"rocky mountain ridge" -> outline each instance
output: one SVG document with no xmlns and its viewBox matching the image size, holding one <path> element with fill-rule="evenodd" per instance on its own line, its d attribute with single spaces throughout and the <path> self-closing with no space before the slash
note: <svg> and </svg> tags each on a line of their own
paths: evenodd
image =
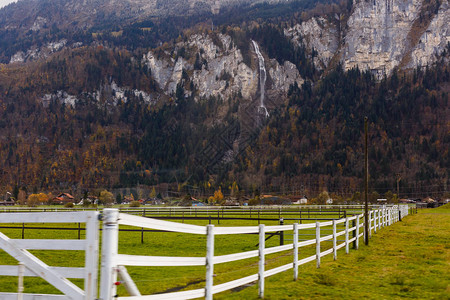
<svg viewBox="0 0 450 300">
<path fill-rule="evenodd" d="M 374 2 L 360 1 L 355 3 L 347 19 L 343 14 L 314 17 L 306 21 L 284 29 L 284 34 L 295 46 L 308 48 L 315 67 L 320 71 L 324 71 L 340 62 L 346 71 L 357 66 L 361 70 L 369 70 L 379 79 L 392 73 L 395 68 L 412 69 L 434 63 L 450 42 L 449 7 L 448 0 L 442 0 L 431 6 L 419 0 L 391 0 Z M 124 91 L 143 96 L 148 103 L 155 104 L 162 94 L 169 98 L 176 94 L 178 87 L 182 87 L 186 98 L 192 96 L 197 100 L 213 97 L 228 99 L 238 94 L 247 100 L 257 99 L 258 94 L 259 76 L 257 58 L 250 40 L 246 40 L 251 54 L 251 60 L 245 60 L 242 51 L 235 43 L 230 35 L 211 31 L 194 32 L 168 46 L 150 50 L 141 57 L 135 57 L 148 69 L 158 86 L 158 90 L 152 93 L 126 87 L 111 81 L 92 92 L 91 99 L 97 99 L 102 92 L 110 94 L 116 104 L 118 99 L 126 100 Z M 287 60 L 280 62 L 269 56 L 265 49 L 261 49 L 265 59 L 268 78 L 265 88 L 268 99 L 282 99 L 295 82 L 300 87 L 305 81 L 294 62 Z M 11 58 L 11 62 L 19 62 L 35 58 L 43 58 L 67 46 L 67 41 L 63 39 L 57 43 L 50 43 L 36 50 L 17 53 Z M 44 93 L 41 99 L 55 99 L 72 104 L 74 95 L 67 98 L 67 91 L 60 90 L 52 94 Z M 70 47 L 80 47 L 79 43 Z"/>
<path fill-rule="evenodd" d="M 113 20 L 131 21 L 149 17 L 158 17 L 172 15 L 192 15 L 205 12 L 219 13 L 221 9 L 232 6 L 245 5 L 252 5 L 260 3 L 275 4 L 283 0 L 164 0 L 60 0 L 56 1 L 44 0 L 21 0 L 6 7 L 0 10 L 0 28 L 9 29 L 13 29 L 22 28 L 37 31 L 45 27 L 56 25 L 65 28 L 69 26 L 73 26 L 79 28 L 88 28 L 96 24 L 100 21 L 109 18 Z"/>
<path fill-rule="evenodd" d="M 379 78 L 391 74 L 394 68 L 411 69 L 428 65 L 434 62 L 450 42 L 450 14 L 448 0 L 425 1 L 421 0 L 402 0 L 370 1 L 361 0 L 354 2 L 350 15 L 338 14 L 331 16 L 318 16 L 285 29 L 285 35 L 298 45 L 308 48 L 317 70 L 325 70 L 331 63 L 341 62 L 346 70 L 357 66 L 362 70 L 368 69 Z M 23 0 L 0 11 L 0 29 L 8 31 L 20 28 L 37 33 L 43 30 L 50 30 L 58 22 L 58 27 L 70 26 L 93 27 L 96 19 L 127 19 L 133 15 L 135 20 L 151 15 L 166 15 L 181 11 L 191 13 L 212 10 L 218 12 L 217 8 L 245 4 L 250 1 L 242 0 L 216 1 L 212 0 L 196 1 L 140 1 L 88 0 L 76 2 L 67 0 L 62 0 L 57 3 L 57 9 L 61 10 L 59 15 L 49 16 L 45 14 L 46 1 Z M 29 49 L 23 49 L 11 54 L 9 63 L 22 62 L 44 58 L 66 47 L 72 48 L 82 46 L 83 42 L 68 41 L 64 36 L 37 46 L 30 45 Z M 279 1 L 267 1 L 274 4 Z M 245 75 L 242 80 L 248 80 Z M 173 86 L 168 90 L 173 90 Z"/>
<path fill-rule="evenodd" d="M 315 53 L 314 61 L 319 68 L 326 68 L 332 59 L 341 62 L 346 71 L 357 66 L 362 70 L 369 70 L 379 78 L 391 74 L 395 68 L 410 69 L 421 67 L 434 63 L 450 42 L 450 13 L 448 0 L 432 2 L 420 0 L 398 0 L 372 1 L 358 0 L 353 6 L 352 12 L 346 21 L 342 22 L 342 14 L 327 18 L 323 17 L 315 17 L 310 20 L 286 29 L 284 33 L 296 43 L 304 45 Z"/>
</svg>

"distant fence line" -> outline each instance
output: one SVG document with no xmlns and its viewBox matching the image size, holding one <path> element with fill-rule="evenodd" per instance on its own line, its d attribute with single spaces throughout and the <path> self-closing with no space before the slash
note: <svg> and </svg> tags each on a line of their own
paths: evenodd
<svg viewBox="0 0 450 300">
<path fill-rule="evenodd" d="M 184 212 L 189 214 L 202 213 L 225 213 L 229 212 L 238 213 L 247 213 L 251 215 L 253 213 L 273 213 L 294 212 L 317 211 L 337 210 L 340 211 L 351 211 L 360 212 L 364 209 L 364 205 L 277 205 L 245 206 L 172 206 L 168 207 L 164 206 L 147 206 L 145 205 L 140 207 L 122 207 L 116 208 L 121 212 L 131 214 L 146 215 L 167 213 L 168 214 L 175 214 Z M 102 211 L 104 208 L 80 207 L 69 208 L 57 207 L 28 207 L 6 206 L 1 209 L 0 207 L 0 213 L 5 212 L 9 213 L 16 212 L 62 212 L 85 211 Z M 378 209 L 384 207 L 381 205 L 372 205 L 374 204 L 368 206 L 372 209 Z"/>
</svg>

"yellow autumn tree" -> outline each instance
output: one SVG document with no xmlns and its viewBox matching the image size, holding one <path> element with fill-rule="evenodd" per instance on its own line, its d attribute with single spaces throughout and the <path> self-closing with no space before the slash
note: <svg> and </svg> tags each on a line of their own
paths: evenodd
<svg viewBox="0 0 450 300">
<path fill-rule="evenodd" d="M 155 198 L 156 196 L 156 192 L 155 187 L 153 187 L 151 193 L 149 195 L 150 198 Z"/>
<path fill-rule="evenodd" d="M 237 197 L 239 193 L 239 188 L 236 182 L 237 181 L 234 181 L 231 187 L 231 194 L 233 197 Z"/>
<path fill-rule="evenodd" d="M 214 196 L 209 197 L 208 202 L 211 204 L 217 204 L 221 203 L 224 197 L 220 187 L 219 188 L 219 189 L 214 192 Z"/>
<path fill-rule="evenodd" d="M 39 202 L 42 203 L 47 203 L 49 199 L 48 195 L 47 195 L 44 193 L 39 193 L 38 196 Z"/>
</svg>

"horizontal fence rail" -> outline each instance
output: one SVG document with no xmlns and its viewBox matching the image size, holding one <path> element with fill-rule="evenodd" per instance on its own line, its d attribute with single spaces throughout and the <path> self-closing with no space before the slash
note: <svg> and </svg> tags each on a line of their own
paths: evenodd
<svg viewBox="0 0 450 300">
<path fill-rule="evenodd" d="M 409 213 L 408 205 L 395 205 L 371 210 L 369 217 L 369 237 L 364 237 L 364 215 L 360 213 L 352 216 L 328 221 L 303 224 L 298 224 L 267 226 L 263 224 L 256 226 L 230 227 L 215 227 L 214 225 L 200 226 L 176 223 L 142 217 L 121 213 L 116 209 L 104 209 L 103 242 L 105 250 L 102 254 L 102 259 L 100 299 L 112 299 L 116 292 L 116 286 L 117 274 L 121 277 L 130 295 L 129 297 L 119 297 L 119 299 L 192 299 L 202 297 L 211 300 L 214 294 L 222 292 L 257 281 L 260 298 L 264 297 L 264 278 L 292 269 L 297 281 L 299 265 L 314 261 L 320 268 L 321 258 L 327 255 L 333 254 L 333 258 L 337 260 L 337 250 L 344 248 L 347 254 L 351 244 L 358 249 L 361 238 L 369 238 L 375 232 L 400 220 Z M 145 256 L 118 254 L 118 225 L 134 226 L 151 229 L 161 229 L 181 233 L 206 235 L 206 257 L 195 257 Z M 127 274 L 125 266 L 205 266 L 206 276 L 206 283 L 204 288 L 187 291 L 142 296 L 131 278 Z M 214 248 L 215 235 L 236 235 L 239 234 L 259 234 L 258 250 L 249 251 L 224 255 L 214 255 Z M 258 273 L 224 283 L 214 285 L 214 265 L 258 257 Z M 292 262 L 269 270 L 265 270 L 265 256 L 293 249 L 293 257 Z M 273 247 L 265 247 L 266 234 L 275 232 L 292 232 L 292 243 Z M 302 259 L 298 258 L 299 248 L 315 244 L 315 254 Z M 300 233 L 304 230 L 315 231 L 314 238 L 300 240 L 299 237 L 311 235 Z M 331 242 L 333 247 L 326 249 L 322 248 L 322 242 Z"/>
</svg>

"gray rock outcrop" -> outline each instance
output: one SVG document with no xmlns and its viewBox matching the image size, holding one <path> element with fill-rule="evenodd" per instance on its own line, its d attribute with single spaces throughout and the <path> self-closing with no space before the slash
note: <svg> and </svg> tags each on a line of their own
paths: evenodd
<svg viewBox="0 0 450 300">
<path fill-rule="evenodd" d="M 426 31 L 422 35 L 418 43 L 412 52 L 410 61 L 408 67 L 413 68 L 416 66 L 424 66 L 435 60 L 436 56 L 440 55 L 450 42 L 450 13 L 448 0 L 444 0 L 442 3 L 436 16 L 431 22 Z"/>
<path fill-rule="evenodd" d="M 315 17 L 301 24 L 297 24 L 293 27 L 285 30 L 285 35 L 291 38 L 294 43 L 299 46 L 303 46 L 310 51 L 311 55 L 313 51 L 317 54 L 314 57 L 314 65 L 320 69 L 326 68 L 333 57 L 339 48 L 339 32 L 335 24 L 323 17 Z"/>
<path fill-rule="evenodd" d="M 256 95 L 258 89 L 259 77 L 257 64 L 251 67 L 245 64 L 240 50 L 234 45 L 230 36 L 219 34 L 215 44 L 209 35 L 201 34 L 193 34 L 187 42 L 181 42 L 176 45 L 177 49 L 184 48 L 193 57 L 197 56 L 203 62 L 200 68 L 195 69 L 192 60 L 186 60 L 180 57 L 176 61 L 167 54 L 159 59 L 151 52 L 144 55 L 143 61 L 151 70 L 152 75 L 163 91 L 169 95 L 175 92 L 177 84 L 181 82 L 183 70 L 188 73 L 192 82 L 196 87 L 197 93 L 196 98 L 207 98 L 211 96 L 220 97 L 224 99 L 240 93 L 244 99 L 250 99 Z M 275 60 L 268 60 L 266 67 L 272 80 L 272 85 L 265 88 L 286 93 L 290 85 L 296 82 L 300 85 L 303 80 L 294 64 L 286 61 L 282 66 Z"/>
</svg>

